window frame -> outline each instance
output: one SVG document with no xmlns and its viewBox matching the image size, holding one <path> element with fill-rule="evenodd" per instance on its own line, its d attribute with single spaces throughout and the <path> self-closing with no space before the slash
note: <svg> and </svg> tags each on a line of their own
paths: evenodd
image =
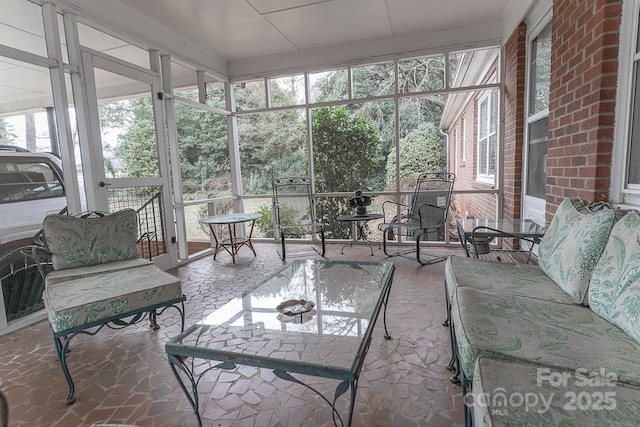
<svg viewBox="0 0 640 427">
<path fill-rule="evenodd" d="M 494 156 L 494 169 L 495 163 L 496 149 L 492 153 L 490 141 L 492 136 L 495 138 L 497 147 L 498 124 L 497 121 L 497 115 L 498 111 L 496 103 L 497 94 L 495 90 L 488 90 L 480 96 L 477 101 L 477 137 L 476 146 L 477 150 L 476 163 L 476 180 L 487 183 L 495 184 L 495 172 L 490 174 L 491 156 Z M 487 103 L 486 123 L 483 123 L 482 111 L 484 103 Z M 481 151 L 485 151 L 485 161 L 483 166 L 482 161 Z M 486 136 L 482 134 L 483 129 L 486 129 Z M 485 149 L 482 149 L 482 143 L 486 143 Z"/>
<path fill-rule="evenodd" d="M 616 105 L 616 116 L 614 132 L 614 141 L 611 177 L 610 202 L 617 204 L 625 204 L 638 207 L 640 203 L 640 184 L 629 184 L 628 179 L 628 172 L 631 159 L 630 155 L 633 127 L 633 105 L 636 94 L 640 87 L 635 85 L 635 67 L 640 74 L 640 48 L 638 39 L 640 31 L 640 0 L 629 0 L 623 2 L 622 17 L 620 32 L 618 86 Z M 636 131 L 640 132 L 640 125 Z M 640 103 L 636 107 L 640 109 Z"/>
</svg>

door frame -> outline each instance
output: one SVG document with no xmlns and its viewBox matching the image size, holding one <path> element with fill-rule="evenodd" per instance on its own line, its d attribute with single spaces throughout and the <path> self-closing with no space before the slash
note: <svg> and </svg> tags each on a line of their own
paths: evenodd
<svg viewBox="0 0 640 427">
<path fill-rule="evenodd" d="M 80 149 L 84 173 L 84 180 L 87 197 L 87 206 L 89 210 L 108 212 L 108 188 L 123 188 L 157 186 L 161 187 L 162 199 L 162 211 L 166 253 L 153 258 L 154 263 L 164 269 L 175 267 L 178 263 L 174 215 L 173 210 L 168 152 L 165 135 L 165 122 L 161 100 L 162 88 L 160 74 L 84 47 L 81 52 L 86 98 L 86 125 L 89 130 L 87 141 L 80 141 Z M 98 108 L 98 100 L 94 69 L 97 68 L 129 79 L 138 81 L 149 85 L 153 109 L 157 151 L 159 162 L 159 176 L 138 178 L 107 178 L 105 173 L 102 140 Z"/>
</svg>

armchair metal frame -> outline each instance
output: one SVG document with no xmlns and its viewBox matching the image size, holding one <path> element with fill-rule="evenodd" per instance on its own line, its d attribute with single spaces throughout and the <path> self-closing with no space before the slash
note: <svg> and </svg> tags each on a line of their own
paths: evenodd
<svg viewBox="0 0 640 427">
<path fill-rule="evenodd" d="M 325 240 L 325 224 L 317 220 L 314 201 L 312 196 L 310 179 L 306 177 L 281 177 L 272 180 L 273 202 L 273 209 L 277 235 L 281 241 L 281 259 L 286 260 L 286 247 L 285 242 L 287 237 L 300 236 L 318 233 L 321 241 L 321 251 L 311 248 L 324 257 L 326 249 Z M 296 204 L 287 205 L 286 200 Z M 296 214 L 289 218 L 294 210 Z M 299 209 L 294 205 L 298 205 Z"/>
<path fill-rule="evenodd" d="M 426 265 L 441 261 L 447 258 L 448 255 L 421 253 L 431 258 L 427 260 L 421 259 L 420 240 L 436 232 L 438 238 L 443 238 L 448 232 L 448 217 L 452 196 L 453 187 L 455 182 L 455 173 L 423 173 L 418 176 L 413 194 L 406 204 L 387 200 L 381 205 L 385 221 L 377 226 L 383 233 L 383 249 L 386 256 L 398 256 L 407 254 L 415 251 L 417 260 L 421 265 Z M 395 240 L 395 235 L 402 235 L 408 239 L 415 240 L 415 248 L 391 253 L 387 252 L 387 240 Z"/>
</svg>

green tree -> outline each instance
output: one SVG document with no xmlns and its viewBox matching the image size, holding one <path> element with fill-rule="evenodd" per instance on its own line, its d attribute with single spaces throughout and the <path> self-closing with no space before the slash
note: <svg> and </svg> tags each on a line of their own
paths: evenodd
<svg viewBox="0 0 640 427">
<path fill-rule="evenodd" d="M 158 176 L 159 172 L 155 127 L 151 102 L 148 97 L 131 99 L 131 111 L 133 118 L 129 124 L 129 129 L 123 134 L 119 136 L 120 144 L 117 151 L 122 157 L 124 161 L 124 168 L 126 172 L 126 176 L 133 177 Z"/>
<path fill-rule="evenodd" d="M 14 145 L 17 135 L 13 133 L 14 128 L 4 119 L 0 118 L 0 145 Z"/>
<path fill-rule="evenodd" d="M 262 194 L 271 192 L 271 179 L 276 176 L 307 175 L 305 146 L 306 142 L 306 121 L 301 110 L 284 110 L 264 113 L 242 115 L 238 116 L 238 133 L 243 184 L 247 194 Z M 271 86 L 271 97 L 277 105 L 294 105 L 300 103 L 297 99 L 299 82 L 294 75 L 286 84 L 275 84 Z M 237 91 L 237 104 L 245 106 L 256 107 L 262 105 L 265 94 L 264 90 L 257 90 L 264 86 L 254 85 L 247 85 L 246 90 Z"/>
<path fill-rule="evenodd" d="M 400 178 L 404 178 L 415 174 L 431 172 L 441 172 L 446 166 L 446 153 L 444 147 L 444 139 L 434 125 L 425 123 L 421 125 L 406 136 L 400 140 Z M 395 182 L 396 177 L 395 173 L 396 157 L 395 151 L 390 151 L 386 164 L 386 180 L 387 184 L 391 184 Z"/>
<path fill-rule="evenodd" d="M 360 115 L 353 117 L 349 115 L 345 107 L 326 107 L 314 110 L 312 125 L 314 165 L 314 174 L 317 192 L 339 192 L 369 189 L 377 166 L 381 162 L 380 153 L 381 140 L 378 133 L 367 119 Z M 346 200 L 340 199 L 329 198 L 318 200 L 317 207 L 318 218 L 329 225 L 327 232 L 328 237 L 337 238 L 343 238 L 348 237 L 348 227 L 332 220 L 338 215 L 345 213 L 349 210 Z"/>
<path fill-rule="evenodd" d="M 369 189 L 372 176 L 377 164 L 380 160 L 379 156 L 381 142 L 379 134 L 365 117 L 360 115 L 351 117 L 344 106 L 320 108 L 314 111 L 312 123 L 314 171 L 317 192 L 353 191 L 357 189 Z"/>
</svg>

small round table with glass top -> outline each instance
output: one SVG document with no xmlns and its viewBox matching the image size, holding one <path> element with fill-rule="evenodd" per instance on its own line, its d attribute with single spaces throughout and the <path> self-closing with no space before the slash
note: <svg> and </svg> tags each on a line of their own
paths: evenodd
<svg viewBox="0 0 640 427">
<path fill-rule="evenodd" d="M 256 257 L 256 252 L 252 245 L 251 239 L 256 220 L 262 217 L 262 214 L 252 213 L 234 213 L 230 214 L 211 216 L 199 219 L 199 223 L 208 224 L 215 243 L 213 258 L 215 260 L 217 255 L 220 250 L 224 249 L 231 255 L 233 263 L 235 264 L 235 257 L 242 246 L 247 246 L 253 253 Z M 236 225 L 237 223 L 251 222 L 251 226 L 248 235 L 244 236 L 237 236 Z M 227 225 L 229 236 L 228 238 L 219 238 L 215 228 L 216 225 Z"/>
<path fill-rule="evenodd" d="M 353 240 L 349 243 L 343 246 L 341 253 L 344 254 L 344 248 L 348 246 L 353 246 L 356 242 L 361 241 L 365 243 L 370 248 L 372 257 L 374 254 L 372 244 L 376 243 L 368 240 L 365 226 L 368 221 L 382 219 L 384 215 L 375 213 L 370 213 L 363 215 L 339 215 L 336 219 L 340 221 L 354 223 L 356 226 L 356 231 Z M 378 248 L 380 248 L 379 242 L 378 244 Z"/>
</svg>

